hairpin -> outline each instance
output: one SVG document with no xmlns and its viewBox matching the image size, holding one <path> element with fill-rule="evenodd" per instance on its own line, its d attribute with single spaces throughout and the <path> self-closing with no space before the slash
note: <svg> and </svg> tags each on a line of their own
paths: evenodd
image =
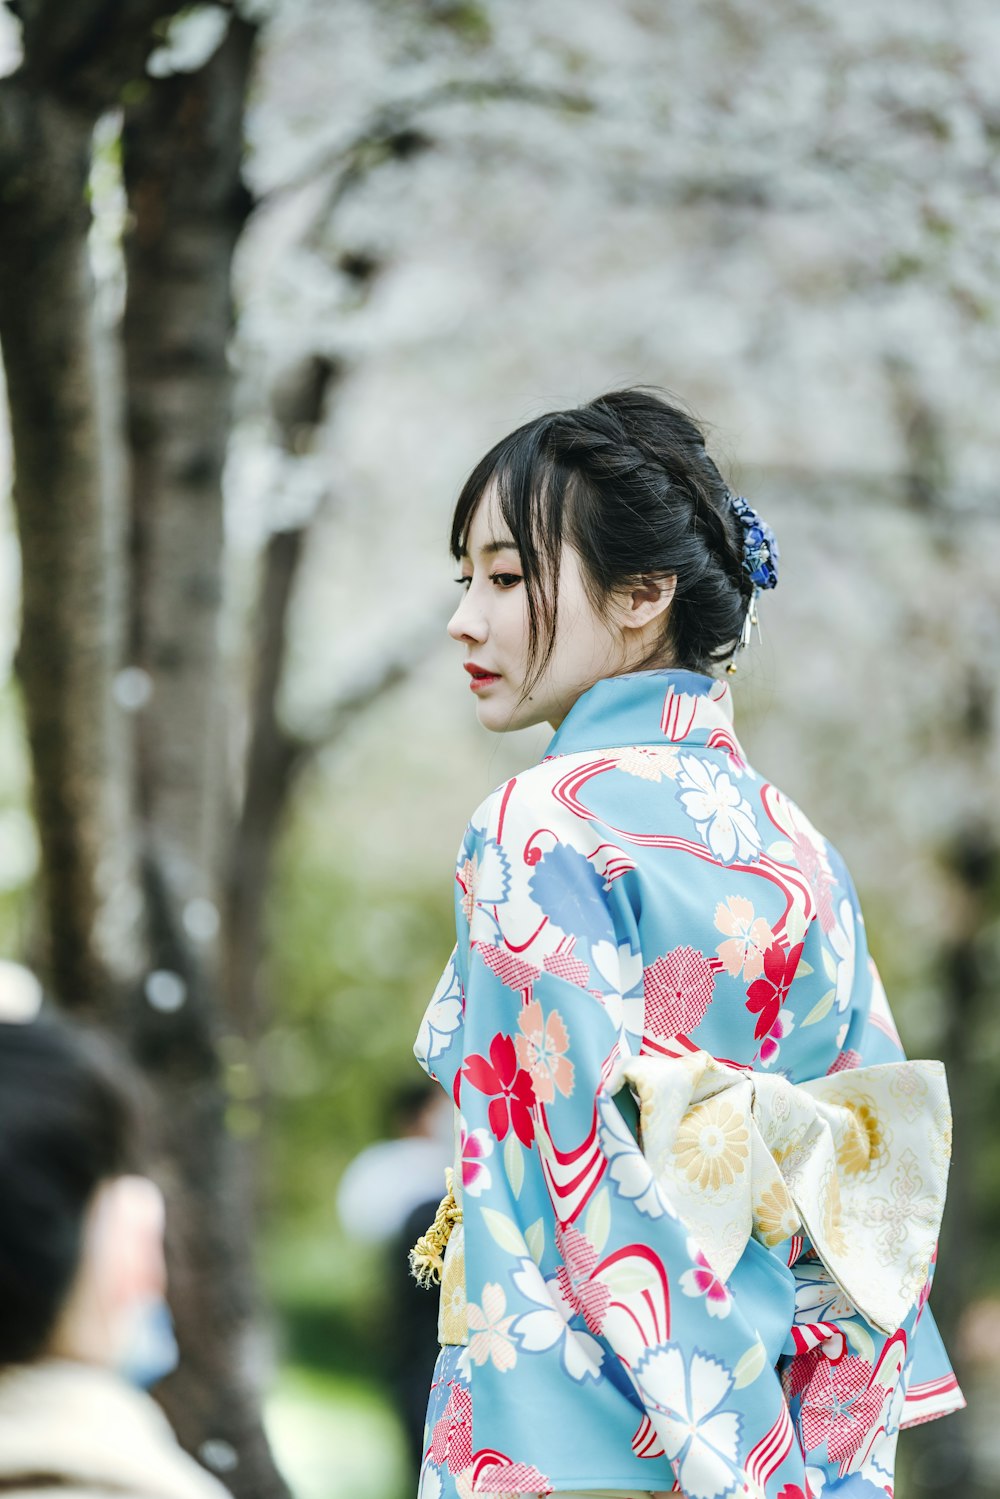
<svg viewBox="0 0 1000 1499">
<path fill-rule="evenodd" d="M 743 536 L 743 567 L 753 585 L 740 636 L 738 648 L 745 649 L 750 643 L 752 627 L 757 627 L 758 639 L 762 639 L 757 609 L 757 599 L 761 591 L 774 588 L 777 584 L 780 553 L 775 534 L 746 498 L 728 492 L 727 498 L 741 525 Z M 737 667 L 731 661 L 726 670 L 734 673 Z"/>
</svg>

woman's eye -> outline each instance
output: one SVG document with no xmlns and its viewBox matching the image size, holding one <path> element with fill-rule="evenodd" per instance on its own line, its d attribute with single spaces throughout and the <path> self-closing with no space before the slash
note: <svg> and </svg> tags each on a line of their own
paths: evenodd
<svg viewBox="0 0 1000 1499">
<path fill-rule="evenodd" d="M 505 573 L 491 575 L 491 581 L 500 588 L 505 591 L 515 586 L 523 580 L 522 575 Z M 472 580 L 471 575 L 460 575 L 453 580 L 467 590 Z"/>
</svg>

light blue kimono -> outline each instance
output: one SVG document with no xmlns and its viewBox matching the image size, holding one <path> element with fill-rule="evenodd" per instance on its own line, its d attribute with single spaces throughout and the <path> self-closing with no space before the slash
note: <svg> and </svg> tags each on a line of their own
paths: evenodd
<svg viewBox="0 0 1000 1499">
<path fill-rule="evenodd" d="M 964 1405 L 926 1303 L 938 1210 L 924 1175 L 944 1181 L 949 1150 L 946 1105 L 922 1103 L 922 1078 L 907 1069 L 857 1074 L 892 1083 L 889 1105 L 847 1096 L 853 1134 L 840 1142 L 811 1198 L 790 1204 L 780 1177 L 765 1192 L 750 1179 L 763 1163 L 794 1185 L 807 1131 L 795 1109 L 853 1072 L 904 1057 L 865 935 L 855 889 L 841 856 L 788 798 L 750 767 L 734 735 L 728 682 L 666 669 L 603 679 L 578 699 L 538 764 L 496 789 L 472 815 L 456 864 L 457 945 L 425 1014 L 414 1051 L 457 1103 L 456 1189 L 463 1215 L 445 1254 L 440 1356 L 431 1392 L 421 1497 L 562 1490 L 665 1491 L 678 1484 L 689 1499 L 745 1493 L 778 1499 L 890 1493 L 897 1430 Z M 715 1095 L 679 1118 L 660 1165 L 640 1150 L 638 1060 L 668 1080 L 700 1066 L 736 1084 L 769 1078 L 768 1155 L 753 1155 L 749 1136 L 758 1126 Z M 858 1193 L 870 1179 L 878 1203 L 865 1216 L 887 1295 L 870 1288 L 850 1299 L 836 1274 L 837 1255 L 851 1250 L 840 1216 L 841 1191 Z M 743 1190 L 753 1202 L 753 1232 L 701 1239 L 672 1181 L 723 1217 Z M 906 1239 L 926 1204 L 922 1255 Z M 926 1158 L 905 1142 L 928 1141 Z"/>
</svg>

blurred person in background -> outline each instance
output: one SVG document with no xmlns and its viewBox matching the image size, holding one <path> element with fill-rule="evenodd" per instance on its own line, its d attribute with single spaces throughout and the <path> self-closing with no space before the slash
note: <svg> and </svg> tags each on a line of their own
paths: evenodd
<svg viewBox="0 0 1000 1499">
<path fill-rule="evenodd" d="M 137 1499 L 226 1499 L 227 1492 L 179 1447 L 161 1409 L 144 1390 L 176 1366 L 177 1353 L 165 1300 L 164 1203 L 157 1185 L 136 1171 L 135 1144 L 139 1122 L 126 1064 L 88 1032 L 52 1017 L 27 1018 L 19 1001 L 4 1008 L 0 992 L 0 1490 L 9 1495 L 113 1496 Z"/>
<path fill-rule="evenodd" d="M 479 721 L 495 733 L 547 722 L 555 732 L 541 761 L 499 787 L 473 812 L 456 861 L 456 943 L 417 1036 L 416 1056 L 457 1105 L 450 1189 L 411 1258 L 419 1280 L 441 1279 L 438 1361 L 430 1393 L 421 1499 L 484 1493 L 683 1493 L 691 1499 L 749 1494 L 758 1499 L 882 1499 L 892 1495 L 897 1432 L 965 1404 L 927 1306 L 951 1148 L 950 1106 L 940 1062 L 906 1062 L 867 939 L 856 890 L 843 858 L 793 801 L 752 769 L 734 731 L 731 688 L 713 670 L 749 643 L 759 593 L 777 585 L 778 541 L 751 504 L 726 485 L 693 419 L 655 393 L 633 388 L 524 423 L 478 462 L 458 497 L 450 542 L 465 593 L 447 628 L 462 650 Z"/>
<path fill-rule="evenodd" d="M 352 1160 L 342 1176 L 337 1195 L 338 1216 L 346 1233 L 380 1253 L 383 1265 L 385 1335 L 381 1342 L 381 1372 L 404 1427 L 409 1457 L 415 1474 L 421 1461 L 428 1387 L 436 1358 L 437 1309 L 410 1276 L 405 1253 L 438 1204 L 443 1174 L 452 1154 L 450 1111 L 438 1087 L 426 1079 L 399 1087 L 389 1100 L 387 1114 L 393 1137 L 373 1143 Z"/>
</svg>

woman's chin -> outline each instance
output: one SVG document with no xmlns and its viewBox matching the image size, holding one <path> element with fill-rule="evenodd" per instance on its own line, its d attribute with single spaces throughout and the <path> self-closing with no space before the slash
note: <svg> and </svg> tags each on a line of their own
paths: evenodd
<svg viewBox="0 0 1000 1499">
<path fill-rule="evenodd" d="M 481 726 L 490 731 L 499 733 L 517 725 L 511 723 L 511 705 L 503 706 L 494 702 L 478 701 L 476 705 L 476 715 Z"/>
<path fill-rule="evenodd" d="M 483 727 L 492 732 L 499 733 L 510 732 L 535 726 L 547 717 L 544 708 L 533 703 L 517 703 L 507 696 L 504 700 L 481 700 L 476 703 L 477 719 Z"/>
</svg>

